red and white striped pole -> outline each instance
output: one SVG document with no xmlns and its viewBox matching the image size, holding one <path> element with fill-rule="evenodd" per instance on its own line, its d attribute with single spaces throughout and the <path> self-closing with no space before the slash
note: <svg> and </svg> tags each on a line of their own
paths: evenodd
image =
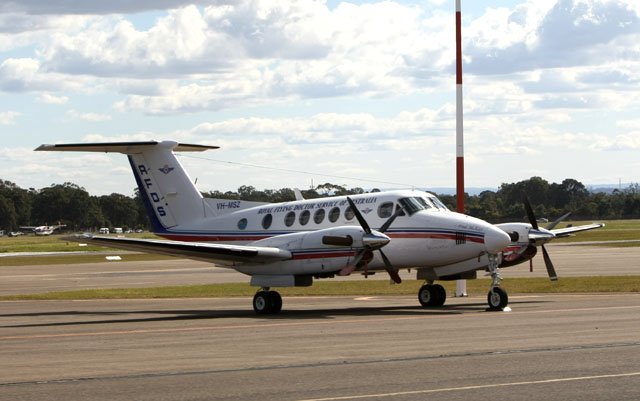
<svg viewBox="0 0 640 401">
<path fill-rule="evenodd" d="M 462 55 L 461 32 L 461 0 L 456 0 L 456 187 L 457 209 L 458 213 L 464 213 L 464 159 L 463 136 L 463 103 L 462 80 Z"/>
<path fill-rule="evenodd" d="M 464 157 L 463 134 L 463 103 L 462 80 L 462 48 L 461 25 L 461 0 L 456 0 L 456 99 L 456 187 L 457 213 L 465 213 L 464 200 Z M 456 297 L 462 297 L 467 296 L 466 285 L 466 280 L 457 280 L 456 285 Z"/>
</svg>

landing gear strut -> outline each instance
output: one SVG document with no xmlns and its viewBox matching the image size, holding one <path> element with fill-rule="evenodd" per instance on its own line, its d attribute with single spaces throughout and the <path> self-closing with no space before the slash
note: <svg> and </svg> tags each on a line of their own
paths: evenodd
<svg viewBox="0 0 640 401">
<path fill-rule="evenodd" d="M 441 306 L 445 303 L 446 297 L 446 290 L 440 284 L 435 284 L 430 283 L 423 285 L 420 289 L 418 293 L 418 297 L 420 304 L 424 307 Z"/>
<path fill-rule="evenodd" d="M 258 314 L 274 314 L 280 312 L 282 308 L 282 298 L 277 291 L 270 291 L 268 287 L 264 287 L 256 293 L 253 299 L 253 307 L 254 311 Z"/>
<path fill-rule="evenodd" d="M 508 293 L 500 287 L 501 277 L 499 271 L 499 254 L 488 254 L 489 263 L 488 267 L 489 269 L 489 273 L 492 279 L 491 287 L 488 293 L 487 299 L 490 310 L 497 311 L 497 310 L 501 311 L 507 309 L 508 301 Z"/>
</svg>

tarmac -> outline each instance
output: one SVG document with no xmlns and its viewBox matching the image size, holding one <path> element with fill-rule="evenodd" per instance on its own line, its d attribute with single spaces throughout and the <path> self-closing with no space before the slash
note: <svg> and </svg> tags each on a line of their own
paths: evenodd
<svg viewBox="0 0 640 401">
<path fill-rule="evenodd" d="M 281 314 L 264 317 L 254 315 L 249 298 L 58 301 L 0 301 L 0 398 L 10 400 L 375 400 L 471 400 L 494 399 L 517 400 L 640 400 L 640 293 L 625 294 L 510 295 L 511 312 L 487 312 L 485 297 L 450 298 L 444 307 L 427 309 L 420 307 L 415 296 L 375 297 L 287 297 Z M 39 292 L 61 288 L 90 288 L 114 281 L 116 286 L 136 284 L 147 286 L 169 279 L 165 285 L 183 282 L 248 279 L 198 262 L 172 261 L 99 263 L 92 266 L 0 267 L 0 294 Z M 639 274 L 638 248 L 548 247 L 559 275 Z M 536 258 L 533 275 L 546 273 L 540 257 Z M 509 274 L 530 275 L 527 264 Z"/>
<path fill-rule="evenodd" d="M 0 296 L 93 288 L 131 288 L 199 284 L 239 282 L 249 282 L 249 277 L 228 268 L 221 268 L 205 262 L 180 259 L 171 259 L 139 262 L 127 262 L 127 252 L 121 253 L 114 252 L 104 256 L 121 256 L 122 261 L 63 265 L 21 266 L 2 265 L 3 261 L 0 257 Z M 640 275 L 640 247 L 619 247 L 548 245 L 546 247 L 560 277 L 624 275 Z M 541 253 L 533 259 L 533 273 L 527 263 L 500 270 L 508 285 L 509 277 L 546 277 L 547 273 Z M 337 277 L 329 280 L 363 280 L 361 274 L 353 274 L 348 277 Z M 400 274 L 403 279 L 415 279 L 415 271 L 400 270 Z M 378 273 L 367 278 L 373 280 L 388 280 L 386 273 Z"/>
</svg>

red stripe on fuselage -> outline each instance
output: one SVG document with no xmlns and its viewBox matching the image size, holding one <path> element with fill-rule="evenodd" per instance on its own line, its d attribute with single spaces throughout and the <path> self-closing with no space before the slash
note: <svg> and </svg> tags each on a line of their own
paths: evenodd
<svg viewBox="0 0 640 401">
<path fill-rule="evenodd" d="M 166 234 L 157 234 L 160 236 L 170 240 L 190 242 L 219 242 L 242 241 L 255 241 L 267 238 L 274 237 L 267 235 L 255 235 L 251 236 L 233 235 L 188 235 Z M 455 234 L 437 233 L 417 233 L 408 232 L 404 233 L 390 233 L 386 234 L 391 238 L 406 239 L 434 239 L 451 240 L 455 241 L 458 239 Z M 467 242 L 484 243 L 484 238 L 472 236 L 466 236 L 465 239 Z"/>
</svg>

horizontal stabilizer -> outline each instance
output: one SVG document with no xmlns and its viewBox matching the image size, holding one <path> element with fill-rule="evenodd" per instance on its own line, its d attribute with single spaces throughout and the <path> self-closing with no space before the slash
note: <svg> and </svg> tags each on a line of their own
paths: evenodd
<svg viewBox="0 0 640 401">
<path fill-rule="evenodd" d="M 35 151 L 66 151 L 89 152 L 117 153 L 130 154 L 136 154 L 142 151 L 153 147 L 158 146 L 170 149 L 174 151 L 205 151 L 211 149 L 218 149 L 218 146 L 212 146 L 193 144 L 185 144 L 172 141 L 147 141 L 143 142 L 117 142 L 95 143 L 58 144 L 51 145 L 47 144 L 40 145 Z"/>
</svg>

